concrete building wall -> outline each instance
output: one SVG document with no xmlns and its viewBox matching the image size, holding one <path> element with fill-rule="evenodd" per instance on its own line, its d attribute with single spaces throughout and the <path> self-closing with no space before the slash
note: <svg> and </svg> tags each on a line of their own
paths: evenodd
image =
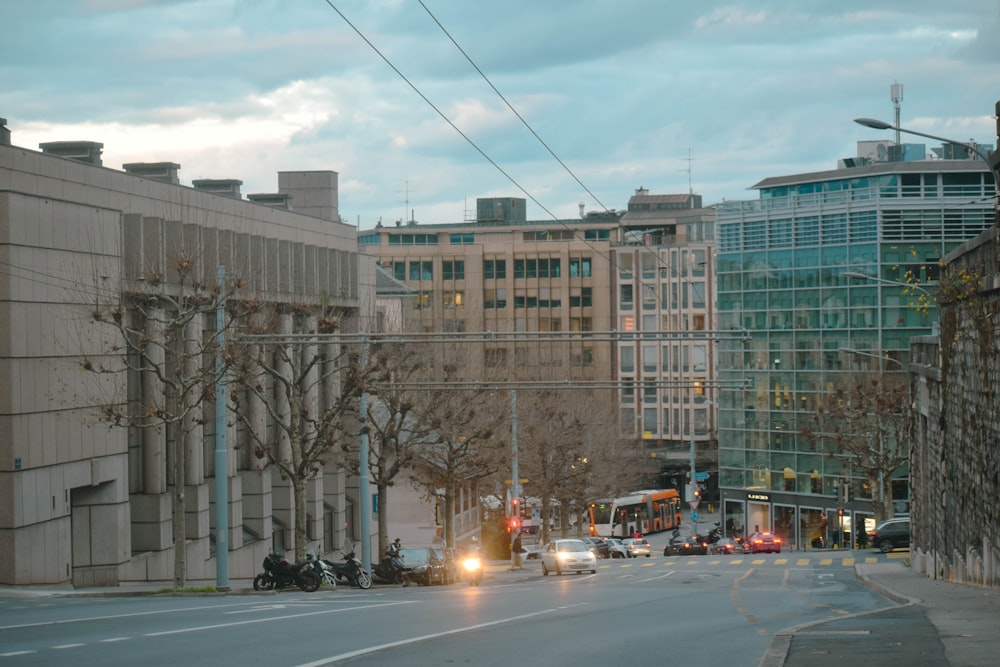
<svg viewBox="0 0 1000 667">
<path fill-rule="evenodd" d="M 276 303 L 329 305 L 373 317 L 374 265 L 359 261 L 355 229 L 350 226 L 9 145 L 0 145 L 0 260 L 6 268 L 0 275 L 0 584 L 112 585 L 127 580 L 170 580 L 174 569 L 168 480 L 137 454 L 143 446 L 165 444 L 99 421 L 100 406 L 120 404 L 137 389 L 125 373 L 98 374 L 80 371 L 84 360 L 110 365 L 120 361 L 112 347 L 117 331 L 93 326 L 90 315 L 98 298 L 116 295 L 182 250 L 192 252 L 204 266 L 204 280 L 213 280 L 218 263 L 247 274 L 250 290 Z M 275 508 L 272 470 L 256 470 L 245 454 L 229 453 L 230 576 L 251 578 L 271 545 L 270 519 Z M 215 501 L 210 428 L 204 428 L 183 445 L 188 447 L 186 541 L 189 580 L 215 577 L 212 537 Z M 320 479 L 312 492 L 313 529 L 323 533 L 322 503 L 346 506 L 346 498 L 325 496 Z"/>
</svg>

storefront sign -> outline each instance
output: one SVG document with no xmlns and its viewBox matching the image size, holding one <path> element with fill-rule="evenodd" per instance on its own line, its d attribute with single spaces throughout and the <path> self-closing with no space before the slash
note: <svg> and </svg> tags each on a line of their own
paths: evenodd
<svg viewBox="0 0 1000 667">
<path fill-rule="evenodd" d="M 760 501 L 769 502 L 770 500 L 769 494 L 764 493 L 748 492 L 747 495 L 747 500 L 754 501 Z"/>
</svg>

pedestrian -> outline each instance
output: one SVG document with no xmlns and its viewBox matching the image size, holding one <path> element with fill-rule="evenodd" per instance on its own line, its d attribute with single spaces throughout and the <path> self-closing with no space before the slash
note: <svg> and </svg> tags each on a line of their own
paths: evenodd
<svg viewBox="0 0 1000 667">
<path fill-rule="evenodd" d="M 522 557 L 522 541 L 521 534 L 519 531 L 515 536 L 511 545 L 512 557 L 512 569 L 521 569 L 522 565 L 521 559 Z"/>
<path fill-rule="evenodd" d="M 863 524 L 858 532 L 857 543 L 859 549 L 866 549 L 868 546 L 868 534 Z"/>
</svg>

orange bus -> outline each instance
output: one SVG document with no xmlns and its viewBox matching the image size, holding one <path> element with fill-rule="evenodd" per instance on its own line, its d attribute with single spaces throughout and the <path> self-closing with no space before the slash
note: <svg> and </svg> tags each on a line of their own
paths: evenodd
<svg viewBox="0 0 1000 667">
<path fill-rule="evenodd" d="M 675 488 L 662 490 L 644 490 L 632 492 L 623 497 L 594 501 L 589 505 L 590 536 L 629 538 L 637 529 L 642 535 L 680 528 L 681 521 L 681 496 Z"/>
</svg>

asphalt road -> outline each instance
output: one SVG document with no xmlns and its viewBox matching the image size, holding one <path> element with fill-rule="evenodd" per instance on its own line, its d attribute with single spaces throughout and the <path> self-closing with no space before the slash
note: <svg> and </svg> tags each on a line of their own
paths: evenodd
<svg viewBox="0 0 1000 667">
<path fill-rule="evenodd" d="M 376 587 L 367 592 L 345 587 L 309 594 L 290 592 L 245 595 L 165 597 L 0 596 L 0 665 L 156 666 L 161 665 L 310 665 L 337 664 L 393 666 L 470 664 L 508 666 L 512 663 L 574 666 L 620 662 L 623 656 L 639 656 L 647 664 L 663 664 L 666 656 L 691 656 L 695 664 L 757 665 L 773 634 L 791 625 L 876 610 L 893 604 L 859 582 L 853 570 L 853 554 L 770 554 L 750 556 L 666 558 L 656 553 L 650 558 L 599 561 L 598 575 L 543 576 L 536 562 L 515 573 L 500 565 L 493 566 L 482 586 Z"/>
</svg>

